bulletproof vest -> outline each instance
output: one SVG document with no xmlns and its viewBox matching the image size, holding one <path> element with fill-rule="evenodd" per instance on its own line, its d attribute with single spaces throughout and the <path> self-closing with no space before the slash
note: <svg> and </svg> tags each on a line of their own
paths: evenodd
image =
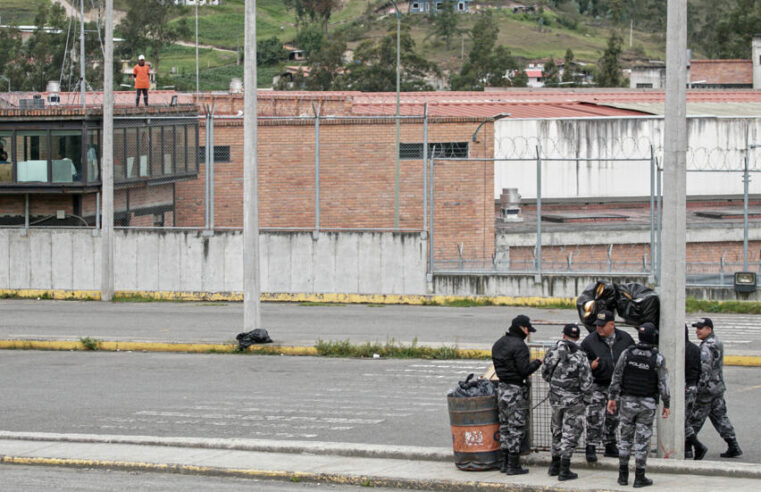
<svg viewBox="0 0 761 492">
<path fill-rule="evenodd" d="M 625 395 L 657 398 L 658 394 L 657 352 L 653 351 L 649 353 L 637 353 L 630 351 L 624 368 L 621 393 Z"/>
</svg>

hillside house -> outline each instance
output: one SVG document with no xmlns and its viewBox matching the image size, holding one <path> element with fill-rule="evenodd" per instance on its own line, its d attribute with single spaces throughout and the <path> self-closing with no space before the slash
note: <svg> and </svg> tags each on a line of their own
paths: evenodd
<svg viewBox="0 0 761 492">
<path fill-rule="evenodd" d="M 425 13 L 436 12 L 442 9 L 441 4 L 447 1 L 454 3 L 454 8 L 455 12 L 468 12 L 470 5 L 474 0 L 416 0 L 410 2 L 409 9 L 409 13 Z"/>
</svg>

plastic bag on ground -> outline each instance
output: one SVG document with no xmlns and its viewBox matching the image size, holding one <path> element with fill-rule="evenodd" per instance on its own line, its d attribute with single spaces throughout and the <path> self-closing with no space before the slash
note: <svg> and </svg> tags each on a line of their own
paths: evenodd
<svg viewBox="0 0 761 492">
<path fill-rule="evenodd" d="M 470 397 L 489 396 L 496 395 L 496 389 L 494 383 L 487 379 L 480 378 L 474 379 L 474 374 L 470 373 L 464 381 L 460 381 L 456 387 L 448 392 L 446 396 L 455 397 Z"/>
<path fill-rule="evenodd" d="M 580 320 L 585 326 L 589 332 L 595 331 L 593 323 L 598 313 L 604 310 L 608 310 L 615 313 L 617 297 L 617 290 L 614 283 L 603 281 L 596 281 L 586 287 L 578 297 L 576 303 Z"/>
<path fill-rule="evenodd" d="M 265 329 L 258 328 L 248 332 L 239 333 L 236 337 L 238 344 L 238 350 L 244 350 L 254 344 L 272 343 L 272 340 Z"/>
<path fill-rule="evenodd" d="M 618 296 L 617 309 L 620 316 L 628 323 L 637 326 L 645 322 L 652 322 L 657 328 L 659 324 L 660 307 L 658 295 L 650 288 L 644 285 L 637 283 L 626 283 L 617 285 Z"/>
</svg>

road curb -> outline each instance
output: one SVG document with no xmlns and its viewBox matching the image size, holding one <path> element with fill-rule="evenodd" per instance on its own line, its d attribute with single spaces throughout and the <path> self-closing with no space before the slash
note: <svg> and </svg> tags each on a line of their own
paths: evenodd
<svg viewBox="0 0 761 492">
<path fill-rule="evenodd" d="M 0 440 L 8 440 L 105 444 L 119 444 L 153 446 L 299 454 L 306 454 L 418 461 L 452 462 L 454 467 L 452 451 L 447 448 L 377 445 L 364 445 L 352 443 L 262 440 L 248 439 L 170 438 L 165 437 L 82 434 L 29 433 L 0 431 Z M 700 475 L 705 476 L 720 476 L 740 478 L 761 479 L 761 465 L 750 463 L 723 461 L 703 461 L 650 458 L 648 462 L 648 471 L 655 473 Z M 580 454 L 573 460 L 572 467 L 581 469 L 614 471 L 618 470 L 619 463 L 618 459 L 599 457 L 597 463 L 589 464 Z M 525 465 L 539 467 L 548 466 L 551 460 L 550 453 L 540 452 L 525 456 L 522 460 Z"/>
<path fill-rule="evenodd" d="M 212 353 L 250 353 L 266 355 L 321 356 L 315 346 L 265 345 L 253 345 L 242 352 L 238 351 L 235 344 L 152 342 L 124 341 L 103 341 L 92 339 L 86 342 L 82 341 L 88 339 L 84 338 L 80 341 L 68 340 L 44 340 L 0 339 L 0 350 L 38 350 L 61 351 L 104 351 L 119 352 L 123 351 L 142 352 Z M 727 366 L 752 367 L 761 367 L 761 355 L 725 355 L 723 364 Z M 476 349 L 457 349 L 459 359 L 490 359 L 491 351 Z M 543 352 L 537 351 L 534 356 L 541 357 Z"/>
</svg>

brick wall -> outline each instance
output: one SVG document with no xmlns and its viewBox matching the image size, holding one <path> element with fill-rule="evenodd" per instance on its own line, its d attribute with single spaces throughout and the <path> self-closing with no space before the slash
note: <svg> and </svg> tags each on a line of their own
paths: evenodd
<svg viewBox="0 0 761 492">
<path fill-rule="evenodd" d="M 325 228 L 393 228 L 395 207 L 395 125 L 392 119 L 380 120 L 320 120 L 320 227 Z M 262 120 L 258 129 L 259 215 L 261 227 L 310 228 L 315 227 L 315 128 L 313 120 Z M 492 257 L 494 245 L 493 163 L 489 161 L 463 163 L 437 161 L 435 180 L 435 249 L 437 257 L 456 257 L 457 244 L 463 243 L 465 251 L 484 257 Z M 230 146 L 230 162 L 215 162 L 215 227 L 242 227 L 243 218 L 243 122 L 239 119 L 216 119 L 214 128 L 215 146 Z M 399 228 L 423 230 L 423 161 L 401 159 L 400 163 Z M 177 183 L 177 226 L 204 226 L 206 170 L 201 164 L 197 180 Z M 449 118 L 432 120 L 429 126 L 429 142 L 468 142 L 480 121 Z M 493 130 L 490 124 L 481 129 L 479 143 L 470 143 L 470 156 L 491 158 L 493 151 Z M 400 142 L 405 143 L 423 143 L 423 124 L 419 121 L 406 121 L 401 125 Z M 205 125 L 201 125 L 199 141 L 205 142 Z"/>
</svg>

